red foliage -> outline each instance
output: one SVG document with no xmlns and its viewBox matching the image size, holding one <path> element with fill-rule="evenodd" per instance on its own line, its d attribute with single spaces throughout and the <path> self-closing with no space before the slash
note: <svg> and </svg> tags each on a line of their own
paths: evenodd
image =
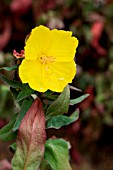
<svg viewBox="0 0 113 170">
<path fill-rule="evenodd" d="M 36 162 L 35 165 L 36 166 L 38 167 L 44 155 L 44 147 L 46 139 L 45 124 L 45 119 L 44 112 L 43 110 L 41 101 L 37 98 L 33 103 L 32 105 L 24 117 L 22 121 L 18 130 L 17 141 L 17 149 L 14 157 L 13 164 L 15 169 L 16 167 L 17 169 L 18 165 L 23 169 L 25 168 L 26 169 L 35 162 Z M 22 158 L 16 162 L 15 163 L 16 157 L 20 156 Z M 32 155 L 32 157 L 29 156 Z M 24 163 L 23 161 L 24 159 Z"/>
<path fill-rule="evenodd" d="M 0 170 L 11 170 L 12 168 L 11 164 L 6 160 L 2 160 L 1 162 L 0 160 Z"/>
<path fill-rule="evenodd" d="M 11 36 L 11 29 L 12 31 L 11 21 L 9 20 L 7 20 L 5 21 L 3 27 L 4 25 L 4 29 L 1 35 L 0 36 L 0 51 L 6 46 Z"/>
<path fill-rule="evenodd" d="M 10 3 L 10 8 L 12 12 L 17 13 L 21 15 L 26 13 L 29 9 L 29 8 L 32 4 L 32 0 L 13 0 L 11 4 Z"/>
<path fill-rule="evenodd" d="M 104 22 L 102 21 L 98 21 L 94 22 L 94 23 L 91 28 L 92 38 L 91 44 L 97 51 L 100 55 L 106 55 L 106 50 L 102 47 L 101 46 L 99 43 L 100 37 L 101 37 L 104 26 Z"/>
<path fill-rule="evenodd" d="M 94 101 L 94 96 L 95 98 L 94 93 L 94 87 L 92 86 L 88 86 L 86 90 L 85 91 L 86 94 L 90 94 L 90 96 L 88 96 L 88 98 L 84 100 L 84 101 L 79 104 L 79 108 L 83 111 L 91 106 Z"/>
</svg>

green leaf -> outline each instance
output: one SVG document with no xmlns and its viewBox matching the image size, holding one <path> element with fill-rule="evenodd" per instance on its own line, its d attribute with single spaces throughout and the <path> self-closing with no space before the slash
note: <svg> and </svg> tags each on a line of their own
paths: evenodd
<svg viewBox="0 0 113 170">
<path fill-rule="evenodd" d="M 10 145 L 9 149 L 13 152 L 17 151 L 16 150 L 16 146 L 17 148 L 16 143 L 15 141 L 14 143 Z"/>
<path fill-rule="evenodd" d="M 68 125 L 75 121 L 79 118 L 79 110 L 77 110 L 79 109 L 75 110 L 75 112 L 69 117 L 62 115 L 60 115 L 54 116 L 47 120 L 46 126 L 47 130 L 49 128 L 53 128 L 58 129 L 62 127 L 63 126 Z"/>
<path fill-rule="evenodd" d="M 29 110 L 28 110 L 21 123 L 19 127 L 18 132 L 16 143 L 17 145 L 15 154 L 12 161 L 12 165 L 14 170 L 37 170 L 39 167 L 44 156 L 45 143 L 46 139 L 45 124 L 45 118 L 44 111 L 42 107 L 42 104 L 39 98 L 37 98 L 33 103 Z"/>
<path fill-rule="evenodd" d="M 70 85 L 69 84 L 69 88 L 72 90 L 78 91 L 82 92 L 82 90 Z"/>
<path fill-rule="evenodd" d="M 51 96 L 54 92 L 53 91 L 47 90 L 48 91 L 44 92 L 45 97 Z"/>
<path fill-rule="evenodd" d="M 22 89 L 22 90 L 19 94 L 17 98 L 17 102 L 18 102 L 23 99 L 34 93 L 34 90 L 30 88 L 28 84 L 23 84 Z"/>
<path fill-rule="evenodd" d="M 13 131 L 15 131 L 19 128 L 20 124 L 26 113 L 32 104 L 33 102 L 33 100 L 27 99 L 26 98 L 23 102 L 20 113 L 19 114 L 15 123 L 13 127 Z"/>
<path fill-rule="evenodd" d="M 10 87 L 10 90 L 14 99 L 14 101 L 16 101 L 18 94 L 19 96 L 20 89 Z M 15 103 L 15 109 L 19 110 L 18 109 L 20 110 L 21 105 L 22 107 L 23 100 L 20 101 Z"/>
<path fill-rule="evenodd" d="M 10 88 L 8 86 L 4 85 L 0 85 L 0 117 L 4 119 L 8 118 L 8 119 L 12 117 L 14 113 L 14 100 L 10 91 Z"/>
<path fill-rule="evenodd" d="M 57 96 L 58 98 L 58 93 L 56 96 L 53 91 L 47 90 L 44 94 L 44 98 L 50 100 L 54 100 L 52 101 L 56 100 Z"/>
<path fill-rule="evenodd" d="M 82 95 L 81 97 L 74 99 L 70 100 L 70 105 L 72 105 L 77 104 L 81 102 L 89 96 L 89 94 L 84 94 L 86 95 Z"/>
<path fill-rule="evenodd" d="M 41 163 L 40 168 L 42 170 L 53 170 L 46 160 L 44 158 Z"/>
<path fill-rule="evenodd" d="M 46 114 L 46 119 L 47 119 L 52 116 L 61 114 L 69 112 L 68 111 L 70 99 L 70 93 L 69 86 L 66 86 L 64 90 L 58 97 L 48 108 Z"/>
<path fill-rule="evenodd" d="M 72 170 L 72 169 L 69 163 L 69 157 L 68 144 L 65 140 L 61 139 L 50 139 L 46 141 L 45 148 L 45 153 L 44 157 L 47 162 L 49 163 L 53 170 Z"/>
<path fill-rule="evenodd" d="M 0 77 L 2 80 L 3 81 L 10 86 L 14 88 L 21 88 L 22 87 L 22 83 L 8 79 L 7 77 L 1 74 L 0 73 Z"/>
<path fill-rule="evenodd" d="M 19 94 L 19 91 L 21 90 L 14 88 L 10 87 L 10 92 L 11 90 L 12 96 L 14 97 L 15 101 L 16 99 Z"/>
<path fill-rule="evenodd" d="M 1 129 L 0 130 L 0 140 L 5 141 L 9 141 L 15 139 L 17 134 L 16 132 L 13 132 L 12 128 L 13 130 L 13 126 L 16 120 L 17 116 L 17 114 L 15 114 L 12 120 L 5 126 Z"/>
<path fill-rule="evenodd" d="M 4 67 L 0 68 L 0 70 L 4 70 L 8 71 L 17 70 L 18 66 L 19 65 L 13 65 L 15 66 L 8 67 Z"/>
</svg>

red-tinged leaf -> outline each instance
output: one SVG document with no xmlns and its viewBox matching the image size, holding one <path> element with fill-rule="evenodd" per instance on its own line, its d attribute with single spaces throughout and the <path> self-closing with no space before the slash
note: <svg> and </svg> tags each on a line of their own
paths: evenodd
<svg viewBox="0 0 113 170">
<path fill-rule="evenodd" d="M 92 25 L 91 29 L 92 37 L 91 44 L 96 50 L 100 55 L 106 55 L 106 50 L 101 46 L 99 42 L 102 34 L 102 32 L 104 28 L 105 23 L 104 20 L 100 20 L 102 21 L 97 21 Z"/>
<path fill-rule="evenodd" d="M 0 162 L 0 170 L 11 170 L 12 168 L 10 163 L 5 159 L 1 161 Z"/>
<path fill-rule="evenodd" d="M 41 162 L 44 155 L 44 147 L 46 138 L 45 127 L 45 119 L 44 112 L 43 110 L 41 101 L 37 98 L 32 105 L 26 114 L 22 121 L 18 130 L 17 141 L 16 140 L 17 146 L 17 148 L 14 157 L 12 161 L 13 169 L 16 170 L 37 170 Z"/>
<path fill-rule="evenodd" d="M 13 13 L 17 13 L 18 15 L 22 15 L 26 13 L 29 9 L 29 8 L 32 4 L 32 0 L 12 0 L 10 4 L 10 9 Z"/>
</svg>

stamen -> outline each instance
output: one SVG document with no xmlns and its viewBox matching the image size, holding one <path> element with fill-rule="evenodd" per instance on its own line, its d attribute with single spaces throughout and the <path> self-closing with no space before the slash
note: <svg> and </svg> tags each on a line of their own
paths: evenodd
<svg viewBox="0 0 113 170">
<path fill-rule="evenodd" d="M 46 64 L 54 62 L 55 58 L 51 56 L 43 56 L 39 58 L 41 59 L 39 60 L 43 63 L 41 64 Z M 48 69 L 48 68 L 47 67 L 47 69 Z"/>
</svg>

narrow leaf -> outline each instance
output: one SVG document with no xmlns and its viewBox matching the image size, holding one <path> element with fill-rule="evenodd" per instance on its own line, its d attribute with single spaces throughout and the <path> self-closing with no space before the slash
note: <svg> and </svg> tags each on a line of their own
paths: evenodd
<svg viewBox="0 0 113 170">
<path fill-rule="evenodd" d="M 7 77 L 1 74 L 0 75 L 0 79 L 2 79 L 2 81 L 3 81 L 10 86 L 14 88 L 21 88 L 22 87 L 22 83 L 8 79 Z"/>
<path fill-rule="evenodd" d="M 72 170 L 72 169 L 69 163 L 69 157 L 68 144 L 65 140 L 59 139 L 50 139 L 46 142 L 45 147 L 45 153 L 44 157 L 47 162 L 49 163 L 53 170 Z"/>
<path fill-rule="evenodd" d="M 12 161 L 13 169 L 16 170 L 37 170 L 43 158 L 44 154 L 44 148 L 46 136 L 45 129 L 45 121 L 44 112 L 42 108 L 42 104 L 40 100 L 37 98 L 32 105 L 26 114 L 22 121 L 18 130 L 17 141 L 16 140 L 17 146 L 17 148 L 14 156 Z"/>
<path fill-rule="evenodd" d="M 74 99 L 70 100 L 70 105 L 72 105 L 77 104 L 81 102 L 89 96 L 89 94 L 84 94 L 86 95 L 82 95 L 81 97 Z"/>
<path fill-rule="evenodd" d="M 82 90 L 70 85 L 69 84 L 69 88 L 72 90 L 78 91 L 82 92 Z"/>
<path fill-rule="evenodd" d="M 15 152 L 16 150 L 16 142 L 12 144 L 11 144 L 9 148 L 12 152 Z"/>
<path fill-rule="evenodd" d="M 19 89 L 14 88 L 10 87 L 10 92 L 11 90 L 12 95 L 14 98 L 15 99 L 16 99 L 19 93 Z"/>
<path fill-rule="evenodd" d="M 16 70 L 18 67 L 18 65 L 13 65 L 15 66 L 8 67 L 4 67 L 0 68 L 0 70 L 4 70 L 9 71 Z"/>
<path fill-rule="evenodd" d="M 22 90 L 19 94 L 17 98 L 17 102 L 18 102 L 23 99 L 34 93 L 34 90 L 30 88 L 28 84 L 23 84 L 22 89 Z"/>
<path fill-rule="evenodd" d="M 48 90 L 44 93 L 44 95 L 45 99 L 54 100 L 52 101 L 57 100 L 55 99 L 59 96 L 53 93 L 55 92 Z"/>
<path fill-rule="evenodd" d="M 79 109 L 75 110 L 75 112 L 69 117 L 62 115 L 60 115 L 54 116 L 47 120 L 46 126 L 47 130 L 49 128 L 53 128 L 58 129 L 62 127 L 63 126 L 68 125 L 75 121 L 79 118 L 79 110 L 77 110 Z"/>
<path fill-rule="evenodd" d="M 16 134 L 18 133 L 14 132 L 13 132 L 12 128 L 13 130 L 13 126 L 16 120 L 17 116 L 17 114 L 15 114 L 12 120 L 5 126 L 1 129 L 0 130 L 0 140 L 4 141 L 8 141 L 12 140 L 16 138 Z"/>
<path fill-rule="evenodd" d="M 48 117 L 61 114 L 69 112 L 68 111 L 70 99 L 70 93 L 69 86 L 66 86 L 64 90 L 58 97 L 48 108 L 46 113 L 46 117 L 48 120 Z"/>
<path fill-rule="evenodd" d="M 27 99 L 26 98 L 23 102 L 20 112 L 15 123 L 13 127 L 13 131 L 15 131 L 19 128 L 20 124 L 26 113 L 31 106 L 33 102 L 32 100 Z"/>
</svg>

